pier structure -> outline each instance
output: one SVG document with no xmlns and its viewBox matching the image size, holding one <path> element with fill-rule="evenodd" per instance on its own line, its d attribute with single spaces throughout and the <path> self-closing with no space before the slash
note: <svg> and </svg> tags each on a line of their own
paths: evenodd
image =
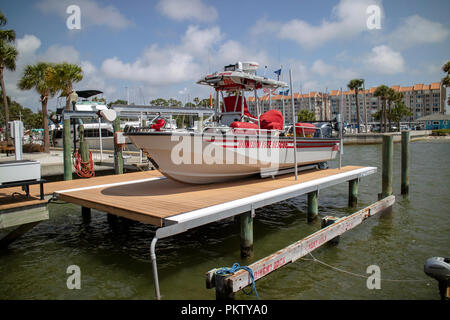
<svg viewBox="0 0 450 320">
<path fill-rule="evenodd" d="M 61 188 L 53 192 L 54 199 L 80 205 L 82 209 L 83 220 L 90 221 L 90 208 L 108 213 L 111 218 L 118 216 L 153 225 L 158 227 L 150 247 L 156 298 L 160 300 L 160 294 L 156 254 L 156 245 L 158 240 L 182 233 L 194 228 L 235 216 L 240 217 L 241 257 L 252 257 L 254 248 L 253 237 L 253 219 L 256 213 L 256 209 L 305 194 L 312 195 L 308 197 L 308 222 L 315 218 L 309 212 L 318 213 L 319 191 L 328 187 L 360 179 L 377 172 L 377 167 L 344 166 L 340 169 L 310 170 L 299 173 L 297 181 L 292 173 L 265 179 L 258 177 L 208 185 L 192 185 L 180 183 L 166 178 L 158 172 L 154 171 L 109 176 L 111 181 L 80 187 Z M 352 192 L 352 199 L 358 195 Z M 131 180 L 129 175 L 134 175 Z"/>
</svg>

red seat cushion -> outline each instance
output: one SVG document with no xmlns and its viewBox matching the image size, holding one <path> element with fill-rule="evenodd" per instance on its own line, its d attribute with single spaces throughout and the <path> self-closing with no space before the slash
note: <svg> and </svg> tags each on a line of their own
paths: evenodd
<svg viewBox="0 0 450 320">
<path fill-rule="evenodd" d="M 313 124 L 309 123 L 296 123 L 296 130 L 296 134 L 299 135 L 314 135 L 316 128 Z M 299 127 L 297 127 L 297 126 L 301 126 Z"/>
<path fill-rule="evenodd" d="M 152 129 L 155 129 L 156 131 L 160 131 L 160 130 L 165 124 L 165 120 L 161 118 L 159 118 L 159 120 L 158 118 L 154 124 L 152 124 Z"/>
<path fill-rule="evenodd" d="M 255 134 L 258 132 L 255 130 L 248 130 L 251 129 L 259 129 L 258 125 L 254 123 L 248 122 L 241 122 L 235 121 L 230 124 L 230 127 L 234 129 L 233 132 L 234 133 L 247 134 Z"/>
<path fill-rule="evenodd" d="M 241 112 L 241 97 L 240 95 L 238 99 L 237 104 L 236 106 L 236 96 L 229 96 L 224 98 L 224 104 L 222 107 L 222 112 Z M 248 116 L 249 117 L 254 118 L 256 117 L 249 113 L 245 97 L 244 100 L 244 115 Z M 236 107 L 236 111 L 234 111 L 235 105 Z"/>
<path fill-rule="evenodd" d="M 283 117 L 280 111 L 278 110 L 273 109 L 266 112 L 260 116 L 260 123 L 261 129 L 274 130 L 274 129 L 278 130 L 282 130 L 283 128 Z"/>
</svg>

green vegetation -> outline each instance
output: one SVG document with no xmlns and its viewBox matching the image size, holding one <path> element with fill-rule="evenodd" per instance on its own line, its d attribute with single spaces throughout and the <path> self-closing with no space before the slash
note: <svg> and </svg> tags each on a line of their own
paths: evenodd
<svg viewBox="0 0 450 320">
<path fill-rule="evenodd" d="M 450 87 L 450 61 L 449 61 L 442 66 L 442 71 L 445 73 L 447 73 L 445 77 L 442 80 L 442 82 L 443 86 L 448 87 Z M 447 103 L 450 104 L 450 96 L 449 99 Z"/>
<path fill-rule="evenodd" d="M 309 121 L 316 121 L 314 112 L 304 109 L 298 113 L 298 122 Z"/>
<path fill-rule="evenodd" d="M 25 108 L 17 102 L 13 100 L 7 95 L 7 100 L 9 107 L 10 117 L 10 121 L 17 120 L 21 119 L 24 123 L 24 127 L 26 130 L 36 128 L 43 128 L 43 121 L 42 110 L 35 114 L 30 108 Z M 0 127 L 5 126 L 6 122 L 4 117 L 0 113 Z M 4 108 L 3 102 L 0 102 L 0 108 Z"/>
<path fill-rule="evenodd" d="M 350 90 L 354 90 L 355 92 L 356 107 L 356 111 L 357 123 L 358 132 L 359 134 L 361 129 L 360 126 L 360 117 L 359 98 L 359 90 L 363 89 L 364 79 L 354 79 L 350 81 L 347 86 Z"/>
<path fill-rule="evenodd" d="M 46 81 L 50 81 L 50 86 L 56 90 L 61 92 L 61 96 L 66 96 L 66 110 L 70 110 L 70 99 L 69 95 L 73 92 L 73 83 L 77 83 L 83 79 L 82 68 L 75 64 L 70 64 L 66 62 L 62 62 L 64 63 L 56 64 L 51 68 L 46 69 Z"/>
<path fill-rule="evenodd" d="M 381 111 L 379 115 L 380 125 L 380 132 L 386 132 L 386 128 L 385 127 L 387 115 L 386 114 L 386 103 L 388 95 L 389 90 L 390 88 L 384 85 L 381 85 L 375 90 L 374 95 L 375 97 L 379 97 L 381 101 L 381 105 L 382 107 Z"/>
<path fill-rule="evenodd" d="M 38 94 L 40 95 L 40 99 L 42 107 L 43 122 L 44 134 L 44 152 L 49 153 L 50 149 L 49 137 L 47 104 L 48 98 L 54 96 L 57 90 L 50 82 L 47 77 L 47 75 L 55 65 L 43 62 L 40 62 L 34 65 L 27 65 L 25 69 L 22 77 L 18 83 L 18 87 L 22 90 L 28 90 L 35 89 Z"/>
<path fill-rule="evenodd" d="M 16 36 L 14 30 L 10 29 L 1 29 L 0 32 L 0 85 L 2 90 L 4 111 L 5 115 L 5 120 L 7 124 L 9 121 L 9 107 L 8 103 L 7 94 L 3 77 L 5 67 L 8 70 L 14 71 L 16 67 L 16 59 L 18 55 L 18 51 L 16 49 L 13 45 L 15 41 Z M 0 26 L 3 26 L 7 24 L 7 19 L 0 10 Z M 9 130 L 5 130 L 6 138 L 8 144 L 10 144 Z"/>
<path fill-rule="evenodd" d="M 116 101 L 108 103 L 108 105 L 107 103 L 108 107 L 111 107 L 113 105 L 126 105 L 128 104 L 126 100 L 117 99 Z"/>
<path fill-rule="evenodd" d="M 438 129 L 436 130 L 432 130 L 432 135 L 437 136 L 445 136 L 450 135 L 450 129 Z"/>
</svg>

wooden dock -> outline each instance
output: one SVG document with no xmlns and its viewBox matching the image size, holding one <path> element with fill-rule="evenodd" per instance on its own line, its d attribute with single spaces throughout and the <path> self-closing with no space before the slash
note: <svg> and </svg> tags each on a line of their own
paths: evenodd
<svg viewBox="0 0 450 320">
<path fill-rule="evenodd" d="M 191 185 L 178 182 L 166 178 L 157 171 L 149 171 L 56 182 L 45 183 L 44 193 L 48 199 L 50 197 L 81 206 L 81 212 L 85 221 L 90 221 L 90 208 L 109 213 L 111 217 L 119 216 L 159 227 L 156 231 L 150 247 L 156 298 L 160 297 L 155 248 L 157 240 L 184 232 L 190 229 L 235 216 L 241 216 L 241 256 L 253 255 L 253 220 L 255 209 L 308 193 L 308 221 L 317 218 L 319 190 L 349 181 L 349 198 L 352 205 L 356 205 L 359 179 L 376 172 L 377 167 L 346 166 L 339 169 L 312 170 L 300 172 L 296 181 L 293 174 L 280 175 L 273 178 L 262 179 L 258 177 L 207 185 Z M 0 220 L 2 215 L 1 210 L 7 206 L 14 206 L 19 209 L 33 203 L 41 203 L 38 186 L 30 186 L 31 198 L 17 204 L 0 202 Z M 1 189 L 5 199 L 14 192 L 20 192 L 19 188 L 15 189 Z"/>
<path fill-rule="evenodd" d="M 96 180 L 98 185 L 66 184 L 58 184 L 62 187 L 70 185 L 70 189 L 62 189 L 54 191 L 55 196 L 60 200 L 109 213 L 161 227 L 167 226 L 177 223 L 180 215 L 250 197 L 292 186 L 357 170 L 364 167 L 346 166 L 341 169 L 313 170 L 301 173 L 297 182 L 292 175 L 279 176 L 272 178 L 262 179 L 258 177 L 251 179 L 238 180 L 230 182 L 207 185 L 190 185 L 167 179 L 155 171 L 111 176 L 102 180 Z M 55 188 L 55 184 L 47 187 Z"/>
</svg>

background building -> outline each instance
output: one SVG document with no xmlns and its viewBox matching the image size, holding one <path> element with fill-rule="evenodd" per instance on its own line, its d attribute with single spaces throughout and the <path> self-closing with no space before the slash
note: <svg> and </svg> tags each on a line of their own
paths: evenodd
<svg viewBox="0 0 450 320">
<path fill-rule="evenodd" d="M 415 84 L 412 86 L 404 87 L 397 85 L 390 87 L 393 89 L 404 94 L 403 100 L 406 106 L 410 109 L 411 115 L 403 121 L 414 121 L 421 117 L 433 114 L 445 114 L 446 110 L 446 89 L 440 82 L 428 84 Z M 294 93 L 294 98 L 295 114 L 304 109 L 314 112 L 317 120 L 333 120 L 339 112 L 340 90 L 332 90 L 329 92 L 311 92 L 304 94 Z M 367 112 L 367 121 L 371 122 L 375 121 L 372 115 L 381 109 L 381 103 L 379 98 L 374 96 L 376 86 L 359 92 L 360 123 L 364 123 L 364 99 L 365 97 Z M 356 102 L 355 91 L 343 91 L 343 120 L 350 123 L 356 123 Z M 276 95 L 272 95 L 270 100 L 272 108 L 282 111 L 284 99 L 286 119 L 287 123 L 292 121 L 291 96 Z M 269 110 L 269 94 L 257 99 L 262 113 Z M 252 114 L 256 114 L 256 109 L 255 98 L 252 96 L 247 99 L 249 110 Z"/>
</svg>

